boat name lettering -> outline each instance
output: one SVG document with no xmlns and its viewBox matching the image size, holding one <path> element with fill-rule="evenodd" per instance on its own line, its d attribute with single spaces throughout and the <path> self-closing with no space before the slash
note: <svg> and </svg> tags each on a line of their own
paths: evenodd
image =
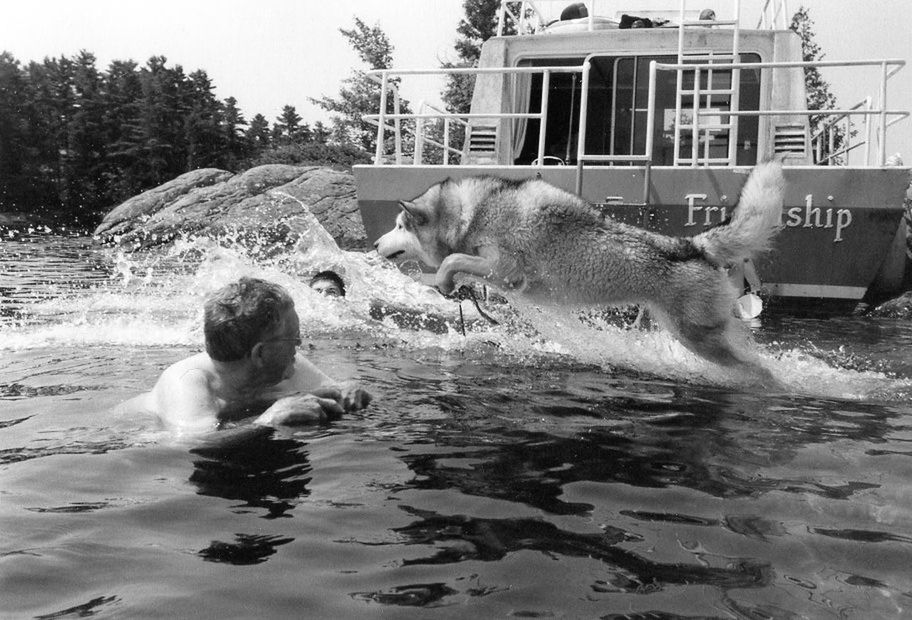
<svg viewBox="0 0 912 620">
<path fill-rule="evenodd" d="M 805 196 L 805 207 L 789 207 L 785 214 L 787 218 L 784 223 L 786 227 L 819 228 L 835 228 L 834 243 L 843 241 L 842 231 L 852 224 L 853 216 L 849 209 L 841 209 L 814 207 L 812 193 Z"/>
<path fill-rule="evenodd" d="M 838 209 L 831 207 L 813 207 L 813 194 L 808 194 L 805 198 L 805 206 L 801 206 L 787 208 L 783 214 L 784 219 L 783 226 L 790 228 L 811 228 L 834 229 L 833 243 L 844 241 L 843 231 L 852 224 L 853 218 L 851 210 L 843 208 Z M 700 193 L 685 194 L 685 199 L 688 209 L 685 227 L 696 226 L 710 226 L 724 221 L 727 217 L 727 207 L 706 205 L 696 202 L 706 200 L 707 195 Z"/>
<path fill-rule="evenodd" d="M 688 208 L 688 217 L 685 226 L 694 226 L 700 224 L 704 226 L 710 226 L 716 223 L 725 221 L 727 217 L 727 207 L 704 205 L 697 205 L 696 200 L 706 201 L 708 194 L 698 193 L 685 194 L 685 198 Z M 702 216 L 698 222 L 697 216 L 699 211 L 702 211 Z M 712 217 L 714 213 L 717 213 L 716 217 Z"/>
</svg>

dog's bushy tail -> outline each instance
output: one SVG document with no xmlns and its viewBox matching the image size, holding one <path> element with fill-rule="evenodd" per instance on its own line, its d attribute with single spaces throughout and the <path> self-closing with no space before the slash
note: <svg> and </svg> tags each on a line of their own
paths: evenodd
<svg viewBox="0 0 912 620">
<path fill-rule="evenodd" d="M 771 240 L 781 227 L 781 218 L 784 196 L 785 183 L 781 164 L 777 162 L 768 162 L 755 166 L 741 192 L 740 199 L 729 221 L 693 237 L 692 242 L 704 252 L 709 260 L 721 266 L 730 265 L 769 249 Z"/>
</svg>

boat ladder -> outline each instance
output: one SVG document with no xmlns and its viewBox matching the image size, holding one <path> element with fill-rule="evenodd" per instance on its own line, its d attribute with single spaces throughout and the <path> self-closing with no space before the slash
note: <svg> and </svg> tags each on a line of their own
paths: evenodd
<svg viewBox="0 0 912 620">
<path fill-rule="evenodd" d="M 690 71 L 678 68 L 674 128 L 674 165 L 728 165 L 737 165 L 738 125 L 740 98 L 740 38 L 741 2 L 737 0 L 732 1 L 734 18 L 728 21 L 702 18 L 696 21 L 687 19 L 686 8 L 687 0 L 681 0 L 678 24 L 678 65 L 693 64 L 703 66 Z M 731 26 L 732 43 L 730 53 L 723 54 L 688 50 L 685 45 L 687 30 L 714 28 L 721 26 Z M 757 29 L 788 29 L 788 8 L 786 0 L 766 0 L 761 10 Z M 714 133 L 728 133 L 728 152 L 723 156 L 710 156 L 710 148 Z M 705 65 L 721 65 L 718 71 Z M 689 136 L 690 150 L 683 144 Z M 690 106 L 685 110 L 685 101 L 690 98 Z M 736 64 L 727 70 L 724 64 Z"/>
<path fill-rule="evenodd" d="M 729 21 L 703 19 L 695 21 L 688 20 L 686 14 L 686 0 L 681 0 L 678 28 L 678 64 L 712 65 L 719 64 L 720 70 L 694 68 L 692 72 L 681 69 L 677 70 L 674 125 L 674 166 L 687 165 L 696 167 L 702 165 L 736 165 L 738 117 L 724 112 L 739 111 L 740 69 L 736 68 L 725 69 L 724 65 L 740 62 L 740 0 L 734 0 L 734 19 Z M 713 28 L 718 26 L 731 26 L 732 42 L 730 53 L 718 53 L 687 50 L 685 46 L 687 30 L 699 28 Z M 710 156 L 710 145 L 715 133 L 727 132 L 729 137 L 727 153 L 723 156 Z M 690 137 L 690 150 L 686 149 L 684 142 L 686 137 Z M 685 98 L 690 98 L 689 110 L 685 110 Z M 701 118 L 712 119 L 701 122 Z"/>
</svg>

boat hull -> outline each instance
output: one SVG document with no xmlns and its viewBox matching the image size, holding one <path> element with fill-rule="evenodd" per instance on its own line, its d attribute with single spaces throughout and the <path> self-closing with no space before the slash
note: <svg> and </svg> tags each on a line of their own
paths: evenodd
<svg viewBox="0 0 912 620">
<path fill-rule="evenodd" d="M 883 295 L 900 290 L 906 261 L 898 232 L 902 219 L 904 194 L 908 184 L 908 168 L 786 167 L 785 174 L 787 183 L 781 230 L 771 252 L 757 259 L 755 266 L 765 292 L 776 297 L 861 300 L 876 279 Z M 735 205 L 750 168 L 707 168 L 653 167 L 648 174 L 648 201 L 644 205 L 646 170 L 641 167 L 616 166 L 585 169 L 581 195 L 609 217 L 669 235 L 691 236 L 721 222 Z M 479 166 L 356 166 L 354 170 L 359 206 L 370 243 L 392 227 L 400 200 L 416 197 L 429 186 L 444 179 L 483 174 L 518 179 L 541 176 L 545 181 L 574 192 L 577 170 L 571 167 Z M 900 273 L 880 273 L 885 266 Z"/>
</svg>

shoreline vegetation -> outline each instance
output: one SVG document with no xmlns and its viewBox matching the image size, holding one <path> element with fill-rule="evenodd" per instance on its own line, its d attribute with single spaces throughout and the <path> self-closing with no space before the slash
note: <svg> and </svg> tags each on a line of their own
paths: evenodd
<svg viewBox="0 0 912 620">
<path fill-rule="evenodd" d="M 165 56 L 154 56 L 142 67 L 133 61 L 113 61 L 106 70 L 98 70 L 94 54 L 83 50 L 71 57 L 48 58 L 23 65 L 8 52 L 0 52 L 0 214 L 0 226 L 17 223 L 72 225 L 91 230 L 109 210 L 134 196 L 196 169 L 219 168 L 236 173 L 265 164 L 316 165 L 345 170 L 357 163 L 371 161 L 367 151 L 321 123 L 304 124 L 293 106 L 287 105 L 272 125 L 261 113 L 245 120 L 235 98 L 216 99 L 212 82 L 202 69 L 187 74 L 180 65 L 169 65 Z"/>
</svg>

